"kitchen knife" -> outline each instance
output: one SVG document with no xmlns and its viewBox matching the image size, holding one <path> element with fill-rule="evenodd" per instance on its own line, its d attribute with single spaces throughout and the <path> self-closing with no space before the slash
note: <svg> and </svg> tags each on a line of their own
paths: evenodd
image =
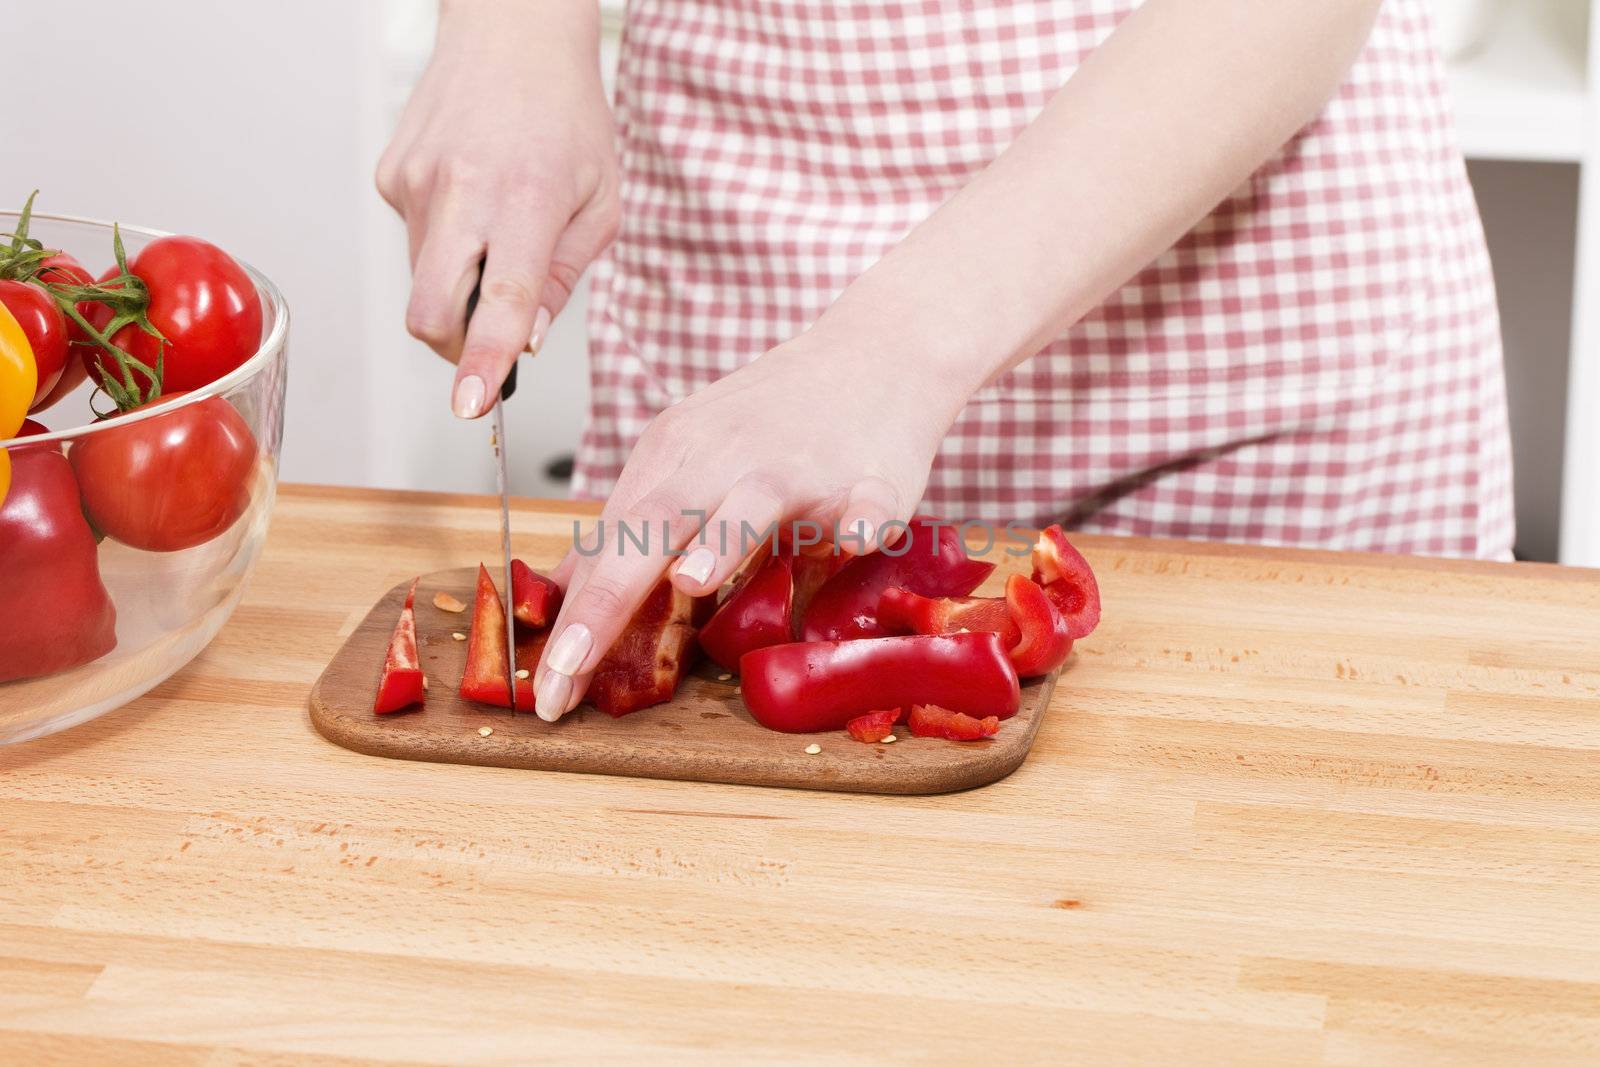
<svg viewBox="0 0 1600 1067">
<path fill-rule="evenodd" d="M 509 707 L 516 712 L 516 670 L 513 592 L 512 585 L 508 464 L 504 412 L 504 403 L 516 392 L 517 364 L 513 363 L 493 404 L 491 445 L 495 463 L 496 486 L 499 496 L 503 586 L 503 601 L 507 655 L 507 671 Z M 475 283 L 467 301 L 466 318 L 469 325 L 479 299 L 481 284 Z"/>
</svg>

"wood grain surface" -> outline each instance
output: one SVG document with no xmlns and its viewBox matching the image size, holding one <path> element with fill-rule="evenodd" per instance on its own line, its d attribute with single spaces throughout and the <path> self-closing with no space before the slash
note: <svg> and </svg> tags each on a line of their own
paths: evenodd
<svg viewBox="0 0 1600 1067">
<path fill-rule="evenodd" d="M 738 679 L 707 661 L 685 680 L 672 701 L 616 719 L 585 704 L 552 725 L 525 710 L 516 714 L 462 699 L 456 691 L 465 668 L 467 643 L 454 637 L 468 631 L 477 575 L 476 565 L 423 575 L 415 604 L 420 662 L 430 683 L 424 707 L 379 716 L 371 708 L 388 644 L 410 584 L 404 581 L 387 592 L 337 651 L 310 694 L 311 724 L 330 741 L 368 755 L 424 761 L 779 787 L 896 794 L 934 794 L 971 788 L 1000 780 L 1022 763 L 1036 734 L 1057 675 L 1024 685 L 1021 706 L 994 738 L 970 743 L 912 737 L 904 724 L 895 729 L 896 742 L 869 745 L 853 741 L 843 731 L 810 735 L 776 733 L 755 723 L 737 692 Z M 441 591 L 469 607 L 463 614 L 440 610 L 432 600 Z"/>
<path fill-rule="evenodd" d="M 332 651 L 387 589 L 410 576 L 492 557 L 498 533 L 487 499 L 286 488 L 244 603 L 205 654 L 146 698 L 89 726 L 0 751 L 0 1063 L 268 1064 L 608 1062 L 1595 1063 L 1600 1060 L 1600 577 L 1595 572 L 1082 537 L 1105 591 L 1106 617 L 1058 685 L 1028 761 L 994 786 L 937 797 L 886 797 L 378 760 L 327 743 L 308 723 L 308 692 Z M 547 566 L 570 537 L 574 506 L 518 502 L 516 553 Z"/>
</svg>

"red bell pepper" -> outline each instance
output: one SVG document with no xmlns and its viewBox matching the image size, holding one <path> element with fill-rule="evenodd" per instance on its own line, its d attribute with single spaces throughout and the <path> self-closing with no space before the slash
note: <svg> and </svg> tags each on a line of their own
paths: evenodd
<svg viewBox="0 0 1600 1067">
<path fill-rule="evenodd" d="M 695 632 L 715 607 L 714 597 L 692 597 L 678 590 L 664 578 L 650 593 L 598 665 L 587 691 L 587 701 L 615 718 L 671 699 L 680 683 L 698 659 L 700 651 Z"/>
<path fill-rule="evenodd" d="M 563 598 L 563 591 L 555 581 L 537 572 L 518 558 L 511 561 L 511 577 L 513 613 L 516 623 L 537 629 L 551 625 L 558 614 Z"/>
<path fill-rule="evenodd" d="M 728 671 L 737 671 L 740 658 L 745 652 L 792 640 L 793 566 L 796 558 L 780 552 L 752 562 L 727 598 L 718 606 L 698 635 L 700 646 L 712 660 Z"/>
<path fill-rule="evenodd" d="M 415 592 L 420 579 L 416 579 L 409 590 L 391 638 L 377 692 L 374 711 L 379 714 L 394 712 L 425 701 L 424 677 L 418 654 L 414 607 Z"/>
<path fill-rule="evenodd" d="M 791 640 L 801 640 L 803 636 L 803 623 L 811 602 L 821 587 L 851 561 L 851 557 L 828 542 L 795 549 L 791 565 L 793 590 L 791 613 Z"/>
<path fill-rule="evenodd" d="M 982 630 L 997 633 L 1008 648 L 1016 644 L 1021 636 L 1005 597 L 954 597 L 934 598 L 922 596 L 901 588 L 890 588 L 883 591 L 878 608 L 879 621 L 891 632 L 921 634 L 954 633 L 963 630 Z"/>
<path fill-rule="evenodd" d="M 924 598 L 900 589 L 885 590 L 879 606 L 879 619 L 891 629 L 923 634 L 984 630 L 1000 635 L 1019 677 L 1044 676 L 1066 661 L 1073 646 L 1065 619 L 1041 586 L 1019 573 L 1008 577 L 1004 598 Z"/>
<path fill-rule="evenodd" d="M 803 620 L 802 635 L 806 641 L 835 640 L 883 636 L 889 632 L 877 618 L 880 595 L 886 588 L 897 587 L 927 597 L 953 597 L 969 595 L 993 570 L 995 564 L 969 559 L 964 542 L 955 526 L 925 517 L 914 518 L 900 542 L 891 548 L 852 559 L 820 587 L 807 606 Z"/>
<path fill-rule="evenodd" d="M 908 722 L 912 735 L 920 737 L 934 737 L 957 741 L 978 740 L 994 736 L 999 731 L 999 717 L 990 716 L 980 719 L 935 705 L 913 705 Z"/>
<path fill-rule="evenodd" d="M 846 724 L 846 730 L 853 739 L 865 743 L 877 743 L 882 741 L 893 732 L 893 726 L 901 720 L 903 709 L 896 709 L 873 711 L 849 720 Z"/>
<path fill-rule="evenodd" d="M 1075 639 L 1086 636 L 1097 627 L 1101 609 L 1100 595 L 1095 577 L 1087 561 L 1068 541 L 1060 525 L 1053 525 L 1042 531 L 1032 551 L 1033 581 L 1042 587 L 1065 619 L 1068 635 Z"/>
<path fill-rule="evenodd" d="M 997 634 L 977 631 L 947 635 L 885 637 L 867 640 L 801 642 L 772 646 L 747 653 L 740 662 L 743 698 L 756 721 L 771 729 L 794 733 L 837 730 L 868 711 L 920 703 L 933 703 L 974 714 L 1008 717 L 1016 713 L 1020 702 L 1018 679 Z"/>
<path fill-rule="evenodd" d="M 502 707 L 511 707 L 511 679 L 507 677 L 508 640 L 503 603 L 485 567 L 480 564 L 473 611 L 473 620 L 468 641 L 465 672 L 459 690 L 463 698 Z M 531 711 L 536 703 L 530 678 L 517 678 L 515 682 L 516 708 Z M 526 665 L 519 663 L 519 670 Z"/>
<path fill-rule="evenodd" d="M 48 675 L 92 662 L 116 647 L 116 611 L 99 573 L 96 537 L 83 515 L 78 484 L 69 462 L 56 445 L 36 444 L 9 448 L 12 472 L 11 488 L 0 503 L 0 682 Z M 36 423 L 23 422 L 18 437 L 46 431 Z"/>
<path fill-rule="evenodd" d="M 1070 633 L 1067 620 L 1040 585 L 1021 574 L 1012 574 L 1007 581 L 1005 599 L 1020 636 L 1008 651 L 1020 678 L 1046 675 L 1064 663 L 1072 651 L 1074 640 Z"/>
</svg>

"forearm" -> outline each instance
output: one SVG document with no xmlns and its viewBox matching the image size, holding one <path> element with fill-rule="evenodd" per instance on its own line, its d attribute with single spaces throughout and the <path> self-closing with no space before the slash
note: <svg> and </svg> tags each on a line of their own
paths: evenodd
<svg viewBox="0 0 1600 1067">
<path fill-rule="evenodd" d="M 951 384 L 951 419 L 974 390 L 1036 352 L 1180 238 L 1320 111 L 1367 38 L 1380 0 L 1147 0 L 1094 52 L 1038 116 L 992 164 L 847 289 L 810 332 L 817 343 L 867 349 Z"/>
</svg>

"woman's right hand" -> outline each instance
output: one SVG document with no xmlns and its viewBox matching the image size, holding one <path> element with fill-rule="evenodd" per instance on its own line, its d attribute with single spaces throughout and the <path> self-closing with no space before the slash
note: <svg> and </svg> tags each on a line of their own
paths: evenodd
<svg viewBox="0 0 1600 1067">
<path fill-rule="evenodd" d="M 598 53 L 599 14 L 595 0 L 442 0 L 435 51 L 377 168 L 377 189 L 407 223 L 413 280 L 406 320 L 408 331 L 457 365 L 451 408 L 462 418 L 484 414 L 521 351 L 535 351 L 585 269 L 614 236 L 620 211 L 612 119 L 600 77 Z M 463 331 L 466 305 L 482 264 L 480 299 L 469 328 Z"/>
</svg>

